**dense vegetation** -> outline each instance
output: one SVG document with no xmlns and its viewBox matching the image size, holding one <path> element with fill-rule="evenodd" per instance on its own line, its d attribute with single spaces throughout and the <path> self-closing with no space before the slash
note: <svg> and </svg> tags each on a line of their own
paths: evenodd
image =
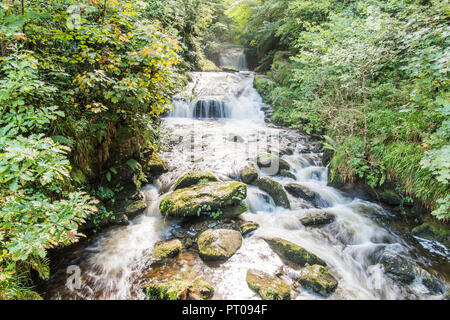
<svg viewBox="0 0 450 320">
<path fill-rule="evenodd" d="M 187 81 L 183 71 L 202 67 L 206 60 L 202 49 L 208 41 L 211 47 L 214 29 L 226 28 L 217 22 L 225 10 L 218 1 L 191 0 L 187 1 L 88 0 L 10 1 L 0 2 L 0 252 L 0 299 L 40 298 L 30 287 L 33 273 L 45 279 L 49 276 L 47 249 L 73 243 L 82 235 L 78 227 L 87 221 L 94 226 L 112 214 L 108 205 L 114 202 L 114 194 L 122 190 L 124 185 L 113 183 L 124 165 L 137 172 L 133 179 L 137 186 L 146 179 L 139 162 L 145 152 L 158 148 L 158 115 L 168 110 L 171 95 Z"/>
<path fill-rule="evenodd" d="M 319 1 L 297 0 L 240 1 L 229 12 L 239 22 L 236 36 L 247 48 L 249 56 L 253 58 L 256 71 L 266 73 L 267 77 L 257 77 L 255 83 L 265 100 L 276 109 L 272 119 L 277 123 L 310 132 L 325 136 L 324 148 L 332 151 L 333 156 L 329 165 L 333 178 L 362 181 L 372 187 L 384 186 L 388 181 L 409 202 L 415 199 L 424 203 L 436 217 L 447 220 L 450 216 L 450 170 L 449 68 L 449 1 L 377 0 L 327 0 Z"/>
</svg>

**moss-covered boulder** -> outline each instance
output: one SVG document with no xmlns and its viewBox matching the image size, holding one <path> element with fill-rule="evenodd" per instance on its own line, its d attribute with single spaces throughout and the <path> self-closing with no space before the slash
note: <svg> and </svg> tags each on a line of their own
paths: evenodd
<svg viewBox="0 0 450 320">
<path fill-rule="evenodd" d="M 328 296 L 335 291 L 338 285 L 337 280 L 333 276 L 329 274 L 327 269 L 320 265 L 313 265 L 303 268 L 300 272 L 300 274 L 297 280 L 303 287 L 307 289 L 312 290 L 317 293 L 324 296 Z"/>
<path fill-rule="evenodd" d="M 161 199 L 159 208 L 163 216 L 177 217 L 196 216 L 206 213 L 213 216 L 225 211 L 233 207 L 237 207 L 247 195 L 247 185 L 241 182 L 231 181 L 225 182 L 207 182 L 186 188 L 179 189 L 165 196 Z M 242 207 L 234 209 L 242 210 Z"/>
<path fill-rule="evenodd" d="M 440 242 L 450 249 L 450 229 L 447 225 L 430 222 L 426 222 L 412 229 L 412 234 L 418 237 Z"/>
<path fill-rule="evenodd" d="M 385 203 L 390 205 L 397 206 L 401 204 L 402 202 L 402 197 L 398 194 L 392 190 L 386 189 L 379 194 L 379 196 L 380 200 Z"/>
<path fill-rule="evenodd" d="M 197 242 L 200 256 L 205 260 L 227 260 L 241 247 L 242 243 L 242 237 L 240 232 L 234 230 L 226 229 L 209 229 L 199 234 Z"/>
<path fill-rule="evenodd" d="M 257 163 L 259 168 L 268 174 L 273 174 L 271 175 L 279 174 L 281 170 L 290 170 L 290 166 L 289 163 L 279 157 L 275 155 L 270 153 L 265 153 L 267 154 L 262 154 L 257 157 Z"/>
<path fill-rule="evenodd" d="M 269 177 L 265 177 L 256 180 L 254 184 L 260 189 L 268 193 L 272 198 L 277 206 L 281 206 L 286 208 L 290 208 L 290 203 L 286 193 L 282 185 L 276 181 Z"/>
<path fill-rule="evenodd" d="M 210 299 L 214 294 L 214 288 L 210 284 L 205 281 L 197 279 L 198 280 L 179 280 L 147 284 L 143 286 L 143 290 L 146 295 L 147 299 L 154 300 L 203 300 Z"/>
<path fill-rule="evenodd" d="M 307 187 L 303 185 L 295 183 L 289 183 L 284 187 L 287 192 L 288 192 L 295 197 L 305 199 L 303 200 L 310 201 L 314 201 L 316 196 L 314 192 L 313 192 Z"/>
<path fill-rule="evenodd" d="M 150 150 L 152 151 L 145 152 L 144 155 L 145 159 L 146 159 L 143 166 L 143 171 L 152 176 L 157 176 L 163 173 L 168 171 L 168 166 L 154 150 Z"/>
<path fill-rule="evenodd" d="M 175 184 L 174 190 L 175 190 L 188 187 L 195 185 L 199 183 L 206 182 L 219 181 L 219 179 L 215 176 L 208 172 L 192 171 L 185 174 L 179 178 Z"/>
<path fill-rule="evenodd" d="M 227 72 L 239 72 L 239 70 L 234 67 L 230 66 L 223 66 L 222 69 L 222 71 Z"/>
<path fill-rule="evenodd" d="M 254 222 L 246 222 L 240 226 L 242 236 L 243 235 L 245 235 L 258 229 L 259 228 L 259 224 Z"/>
<path fill-rule="evenodd" d="M 296 180 L 296 176 L 294 174 L 287 170 L 283 169 L 281 169 L 279 175 L 285 177 L 292 178 L 290 179 Z"/>
<path fill-rule="evenodd" d="M 276 238 L 265 238 L 264 240 L 269 244 L 273 251 L 286 260 L 293 263 L 301 266 L 318 264 L 319 265 L 326 266 L 326 263 L 317 256 L 298 245 L 289 241 L 280 238 L 274 237 Z"/>
<path fill-rule="evenodd" d="M 249 269 L 246 276 L 246 280 L 250 288 L 257 292 L 263 300 L 289 300 L 291 297 L 290 286 L 280 279 L 258 270 L 253 269 Z"/>
<path fill-rule="evenodd" d="M 241 179 L 244 183 L 248 184 L 252 184 L 258 177 L 258 172 L 256 167 L 253 164 L 249 164 L 243 168 L 240 174 Z"/>
<path fill-rule="evenodd" d="M 235 206 L 229 207 L 222 209 L 220 209 L 220 211 L 215 212 L 215 217 L 218 218 L 222 219 L 227 218 L 234 218 L 249 210 L 249 205 L 245 203 L 241 203 Z M 211 214 L 206 213 L 210 216 L 211 218 Z"/>
<path fill-rule="evenodd" d="M 172 258 L 179 254 L 181 250 L 182 246 L 182 244 L 180 240 L 176 239 L 171 239 L 173 240 L 157 242 L 154 247 L 154 255 L 156 259 L 161 260 L 167 258 Z"/>
<path fill-rule="evenodd" d="M 317 214 L 316 214 L 300 219 L 300 221 L 304 226 L 317 227 L 329 224 L 335 221 L 335 216 L 332 214 L 325 212 L 321 212 Z"/>
</svg>

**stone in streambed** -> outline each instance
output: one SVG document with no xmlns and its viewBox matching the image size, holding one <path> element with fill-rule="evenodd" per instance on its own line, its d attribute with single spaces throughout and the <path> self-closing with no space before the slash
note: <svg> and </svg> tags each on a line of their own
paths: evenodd
<svg viewBox="0 0 450 320">
<path fill-rule="evenodd" d="M 145 151 L 144 156 L 147 160 L 143 167 L 143 171 L 153 176 L 156 176 L 168 171 L 168 166 L 154 150 L 150 151 L 146 152 Z"/>
<path fill-rule="evenodd" d="M 217 212 L 220 210 L 223 212 L 233 207 L 240 205 L 241 201 L 247 197 L 247 185 L 241 182 L 231 181 L 225 182 L 206 182 L 191 187 L 179 189 L 163 197 L 161 200 L 159 208 L 163 216 L 176 217 L 198 216 L 203 212 Z"/>
<path fill-rule="evenodd" d="M 173 240 L 157 242 L 154 247 L 154 255 L 156 259 L 161 260 L 167 258 L 172 258 L 179 254 L 181 250 L 182 246 L 182 244 L 180 240 L 176 239 L 171 239 Z"/>
<path fill-rule="evenodd" d="M 321 213 L 300 219 L 300 222 L 305 226 L 317 227 L 332 223 L 335 219 L 335 215 L 325 212 L 321 212 Z"/>
<path fill-rule="evenodd" d="M 208 172 L 193 171 L 185 174 L 179 178 L 175 184 L 174 190 L 189 187 L 193 185 L 195 185 L 199 183 L 206 182 L 219 181 L 219 179 L 212 174 Z"/>
<path fill-rule="evenodd" d="M 241 178 L 241 179 L 244 183 L 249 184 L 253 183 L 258 177 L 258 172 L 256 168 L 253 164 L 249 164 L 243 168 L 240 174 Z"/>
<path fill-rule="evenodd" d="M 292 263 L 297 264 L 301 266 L 318 264 L 321 265 L 326 266 L 326 263 L 317 256 L 298 245 L 289 241 L 276 237 L 274 238 L 265 238 L 264 240 L 269 244 L 273 251 L 283 258 Z"/>
<path fill-rule="evenodd" d="M 297 280 L 303 287 L 307 289 L 312 290 L 320 295 L 327 296 L 334 292 L 338 285 L 338 283 L 336 279 L 328 273 L 328 270 L 324 267 L 318 264 L 310 266 L 304 268 L 300 271 L 300 275 Z"/>
<path fill-rule="evenodd" d="M 294 174 L 287 170 L 283 169 L 281 169 L 279 175 L 281 176 L 291 178 L 295 180 L 296 180 L 296 176 Z"/>
<path fill-rule="evenodd" d="M 290 288 L 285 282 L 278 278 L 261 271 L 253 269 L 249 269 L 246 276 L 246 280 L 250 288 L 257 292 L 263 300 L 289 300 L 291 296 Z"/>
<path fill-rule="evenodd" d="M 242 243 L 242 237 L 240 232 L 234 230 L 226 229 L 208 229 L 200 234 L 197 241 L 200 256 L 205 260 L 227 260 L 241 247 Z"/>
<path fill-rule="evenodd" d="M 242 236 L 243 235 L 245 235 L 249 233 L 258 229 L 259 228 L 259 224 L 254 222 L 246 222 L 240 226 Z"/>
<path fill-rule="evenodd" d="M 295 183 L 290 183 L 285 186 L 286 191 L 288 192 L 295 197 L 305 199 L 303 200 L 310 201 L 314 201 L 316 194 L 307 187 L 306 186 Z"/>
<path fill-rule="evenodd" d="M 274 154 L 267 153 L 265 154 L 259 155 L 257 158 L 257 163 L 260 169 L 264 171 L 269 174 L 269 173 L 273 175 L 278 174 L 279 174 L 281 170 L 290 170 L 290 166 L 289 163 Z M 274 171 L 272 172 L 266 172 L 268 171 Z"/>
<path fill-rule="evenodd" d="M 406 284 L 410 284 L 414 281 L 415 277 L 415 273 L 413 268 L 405 259 L 395 255 L 389 252 L 385 252 L 383 256 L 379 262 L 384 266 L 384 271 L 395 280 L 399 281 Z"/>
<path fill-rule="evenodd" d="M 143 286 L 144 293 L 146 294 L 147 299 L 154 300 L 205 300 L 211 298 L 214 294 L 214 288 L 210 284 L 205 281 L 196 279 L 198 280 L 179 280 L 147 284 Z"/>
<path fill-rule="evenodd" d="M 273 179 L 268 177 L 264 177 L 256 180 L 255 185 L 260 189 L 266 192 L 271 196 L 274 201 L 275 205 L 284 207 L 290 209 L 290 203 L 286 193 L 282 185 Z"/>
</svg>

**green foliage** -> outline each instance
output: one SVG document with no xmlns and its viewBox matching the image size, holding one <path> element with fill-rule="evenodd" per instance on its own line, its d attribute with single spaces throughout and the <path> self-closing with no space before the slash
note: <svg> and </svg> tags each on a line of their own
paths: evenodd
<svg viewBox="0 0 450 320">
<path fill-rule="evenodd" d="M 270 80 L 255 80 L 255 86 L 262 94 L 265 102 L 270 103 L 275 109 L 272 121 L 311 133 L 315 132 L 327 136 L 324 146 L 335 153 L 330 163 L 332 177 L 338 175 L 348 180 L 359 179 L 374 187 L 380 186 L 387 181 L 399 181 L 402 192 L 417 197 L 434 210 L 433 214 L 440 218 L 449 219 L 449 127 L 448 33 L 448 2 L 430 1 L 424 6 L 413 1 L 393 0 L 388 1 L 364 0 L 349 2 L 327 1 L 311 3 L 305 0 L 295 0 L 288 3 L 269 1 L 246 1 L 259 4 L 250 7 L 251 15 L 261 15 L 260 21 L 254 21 L 251 34 L 254 38 L 261 33 L 270 38 L 278 38 L 280 45 L 272 47 L 271 64 L 266 68 Z M 267 27 L 281 11 L 285 13 L 278 26 L 269 33 Z M 262 12 L 257 9 L 264 5 L 270 7 L 272 11 Z M 256 41 L 259 50 L 263 50 L 260 41 Z M 267 66 L 267 62 L 261 59 L 261 66 Z"/>
</svg>

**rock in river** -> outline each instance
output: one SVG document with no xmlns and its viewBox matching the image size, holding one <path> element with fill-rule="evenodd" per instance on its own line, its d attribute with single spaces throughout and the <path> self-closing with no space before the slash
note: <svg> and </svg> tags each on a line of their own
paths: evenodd
<svg viewBox="0 0 450 320">
<path fill-rule="evenodd" d="M 321 226 L 332 223 L 335 219 L 335 215 L 325 212 L 321 212 L 317 214 L 316 214 L 300 219 L 300 222 L 305 226 L 309 226 L 314 227 Z"/>
<path fill-rule="evenodd" d="M 297 264 L 301 266 L 318 264 L 321 265 L 326 266 L 326 263 L 315 255 L 298 245 L 289 241 L 280 238 L 274 237 L 276 238 L 265 238 L 264 240 L 269 244 L 273 251 L 283 258 L 293 263 Z"/>
<path fill-rule="evenodd" d="M 234 230 L 226 229 L 208 229 L 200 234 L 197 241 L 198 246 L 200 255 L 204 260 L 224 260 L 228 259 L 241 247 L 242 241 L 242 237 L 240 232 Z"/>
<path fill-rule="evenodd" d="M 257 163 L 260 169 L 267 173 L 268 174 L 274 175 L 279 174 L 281 170 L 290 170 L 290 166 L 289 163 L 277 156 L 273 154 L 269 153 L 257 156 Z"/>
<path fill-rule="evenodd" d="M 237 207 L 238 212 L 244 209 L 240 202 L 247 197 L 247 185 L 241 182 L 231 181 L 225 182 L 206 182 L 191 187 L 179 189 L 167 195 L 162 198 L 159 207 L 162 215 L 173 217 L 198 216 L 203 213 L 212 214 L 212 213 L 223 212 L 231 210 L 236 216 L 236 210 L 232 209 Z"/>
<path fill-rule="evenodd" d="M 156 258 L 156 259 L 161 260 L 161 259 L 170 258 L 174 257 L 181 251 L 182 245 L 181 241 L 177 239 L 171 239 L 173 240 L 157 242 L 155 245 L 154 250 L 154 254 Z"/>
<path fill-rule="evenodd" d="M 217 177 L 210 173 L 208 172 L 192 171 L 185 174 L 178 179 L 175 185 L 174 190 L 175 190 L 192 186 L 202 182 L 206 182 L 219 181 Z"/>
<path fill-rule="evenodd" d="M 241 179 L 244 183 L 249 184 L 253 183 L 258 177 L 258 172 L 256 168 L 253 164 L 249 164 L 243 168 L 240 174 L 241 178 Z"/>
<path fill-rule="evenodd" d="M 203 299 L 203 300 L 211 298 L 214 294 L 214 289 L 210 284 L 202 280 L 196 279 L 198 280 L 179 280 L 147 284 L 143 286 L 144 293 L 146 294 L 147 299 L 154 300 L 199 300 Z"/>
<path fill-rule="evenodd" d="M 242 236 L 243 235 L 245 235 L 249 233 L 258 229 L 259 228 L 259 224 L 254 222 L 246 222 L 240 226 Z"/>
<path fill-rule="evenodd" d="M 253 269 L 249 269 L 246 276 L 246 280 L 250 288 L 256 291 L 260 295 L 262 299 L 267 300 L 289 300 L 291 297 L 290 286 L 280 279 L 258 270 Z"/>
<path fill-rule="evenodd" d="M 329 271 L 326 268 L 320 265 L 314 265 L 303 268 L 300 272 L 300 275 L 298 279 L 296 279 L 304 288 L 312 290 L 317 293 L 321 295 L 326 296 L 332 293 L 337 288 L 338 284 L 337 280 L 327 272 Z"/>
<path fill-rule="evenodd" d="M 288 192 L 295 197 L 304 199 L 305 200 L 310 201 L 314 201 L 315 197 L 315 193 L 310 190 L 305 186 L 295 183 L 288 183 L 285 187 L 286 191 Z"/>
<path fill-rule="evenodd" d="M 273 179 L 268 177 L 264 177 L 256 180 L 255 185 L 260 189 L 268 193 L 272 198 L 277 206 L 281 206 L 286 208 L 290 208 L 290 203 L 286 193 L 282 185 Z"/>
</svg>

